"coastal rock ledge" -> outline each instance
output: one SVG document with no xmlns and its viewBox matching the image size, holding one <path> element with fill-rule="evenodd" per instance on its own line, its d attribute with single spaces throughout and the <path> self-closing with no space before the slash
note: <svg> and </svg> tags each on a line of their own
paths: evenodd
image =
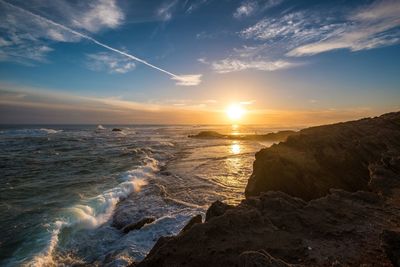
<svg viewBox="0 0 400 267">
<path fill-rule="evenodd" d="M 400 112 L 387 114 L 374 118 L 305 129 L 289 137 L 287 141 L 262 150 L 256 154 L 256 161 L 246 189 L 246 199 L 235 207 L 218 202 L 210 207 L 209 216 L 204 223 L 197 223 L 177 236 L 161 238 L 143 261 L 133 265 L 142 267 L 147 266 L 300 266 L 400 266 Z"/>
</svg>

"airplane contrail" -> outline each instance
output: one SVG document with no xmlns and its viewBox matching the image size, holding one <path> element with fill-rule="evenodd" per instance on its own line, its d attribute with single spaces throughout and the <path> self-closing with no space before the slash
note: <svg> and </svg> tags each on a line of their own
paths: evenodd
<svg viewBox="0 0 400 267">
<path fill-rule="evenodd" d="M 46 22 L 50 24 L 63 29 L 71 33 L 88 40 L 102 47 L 117 53 L 144 64 L 152 68 L 160 71 L 169 75 L 181 85 L 197 85 L 200 81 L 201 75 L 177 75 L 154 65 L 146 61 L 135 56 L 122 51 L 112 47 L 97 40 L 87 35 L 72 29 L 66 26 L 39 15 L 10 3 L 2 0 L 0 0 L 3 3 L 19 11 L 34 17 L 38 19 Z"/>
</svg>

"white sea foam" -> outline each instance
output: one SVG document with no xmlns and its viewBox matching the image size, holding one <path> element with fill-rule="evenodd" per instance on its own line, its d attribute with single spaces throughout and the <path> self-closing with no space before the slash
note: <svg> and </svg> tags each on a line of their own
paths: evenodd
<svg viewBox="0 0 400 267">
<path fill-rule="evenodd" d="M 95 228 L 103 224 L 109 220 L 117 204 L 120 200 L 125 198 L 130 194 L 134 192 L 139 192 L 143 186 L 147 184 L 146 180 L 159 170 L 158 166 L 160 162 L 148 156 L 144 158 L 144 164 L 138 168 L 125 172 L 122 176 L 123 182 L 111 189 L 106 191 L 99 195 L 86 200 L 81 203 L 66 209 L 63 215 L 63 219 L 55 222 L 52 226 L 50 239 L 47 247 L 39 254 L 34 257 L 33 260 L 24 265 L 27 266 L 55 266 L 57 265 L 53 257 L 53 253 L 58 243 L 60 233 L 64 227 L 70 227 L 74 230 Z"/>
<path fill-rule="evenodd" d="M 64 130 L 58 130 L 46 128 L 40 128 L 38 129 L 13 129 L 0 131 L 0 134 L 4 135 L 15 136 L 42 136 L 46 135 L 55 134 L 62 132 Z"/>
<path fill-rule="evenodd" d="M 106 129 L 104 126 L 100 125 L 98 125 L 97 128 L 98 130 L 102 130 Z"/>
</svg>

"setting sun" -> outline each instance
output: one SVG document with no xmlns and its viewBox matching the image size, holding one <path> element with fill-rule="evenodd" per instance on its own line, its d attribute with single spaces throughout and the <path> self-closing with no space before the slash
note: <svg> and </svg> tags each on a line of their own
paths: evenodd
<svg viewBox="0 0 400 267">
<path fill-rule="evenodd" d="M 233 120 L 237 120 L 241 119 L 245 112 L 245 111 L 240 105 L 236 104 L 232 104 L 227 108 L 226 113 L 229 118 L 229 119 Z"/>
</svg>

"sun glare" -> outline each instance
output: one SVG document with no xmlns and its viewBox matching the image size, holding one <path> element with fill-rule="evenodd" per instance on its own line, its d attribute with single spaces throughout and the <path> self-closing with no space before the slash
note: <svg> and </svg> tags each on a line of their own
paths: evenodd
<svg viewBox="0 0 400 267">
<path fill-rule="evenodd" d="M 245 111 L 240 105 L 236 104 L 232 104 L 227 108 L 226 113 L 229 118 L 230 119 L 234 121 L 241 119 L 245 112 Z"/>
</svg>

